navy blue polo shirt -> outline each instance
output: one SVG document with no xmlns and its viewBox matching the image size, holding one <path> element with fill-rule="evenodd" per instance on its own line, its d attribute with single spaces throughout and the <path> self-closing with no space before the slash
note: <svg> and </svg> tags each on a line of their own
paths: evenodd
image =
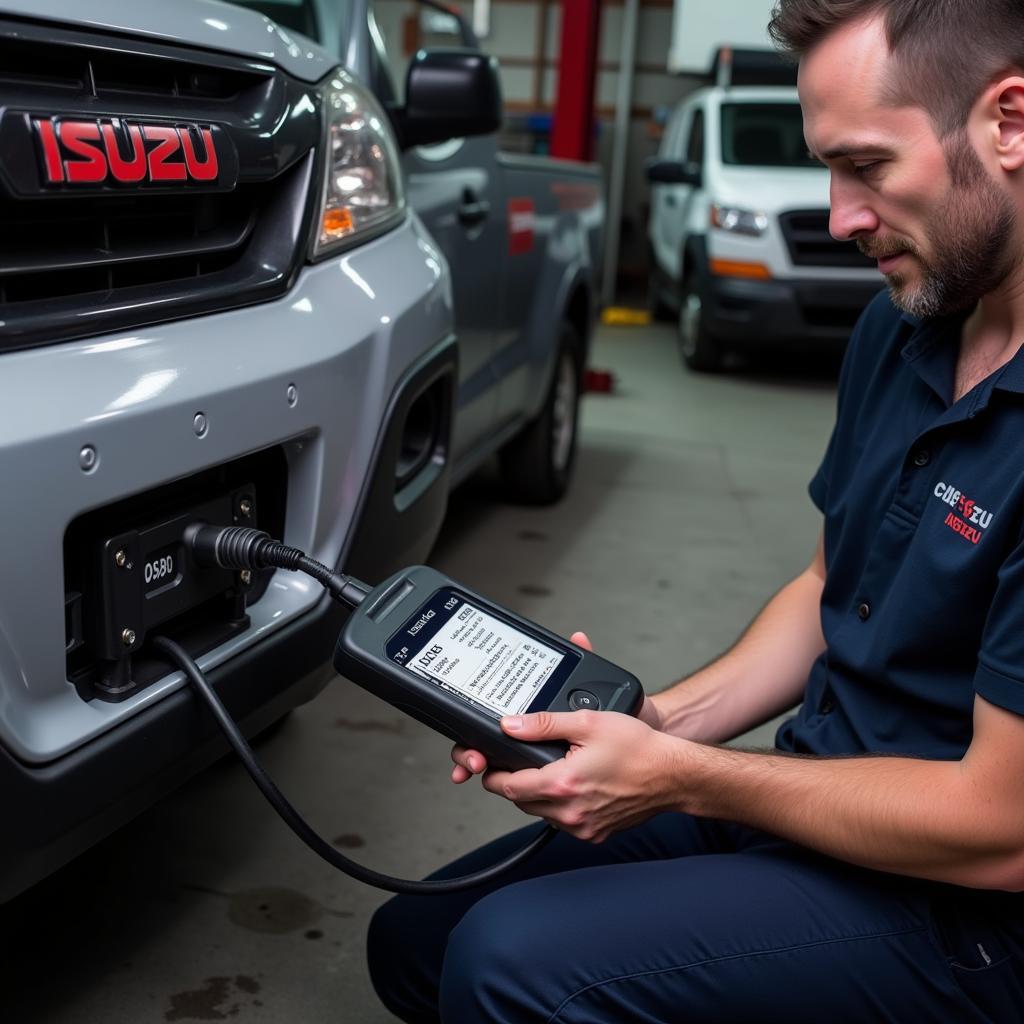
<svg viewBox="0 0 1024 1024">
<path fill-rule="evenodd" d="M 854 331 L 840 377 L 837 420 L 824 460 L 808 489 L 824 516 L 826 577 L 820 614 L 828 650 L 813 664 L 802 709 L 778 730 L 779 749 L 822 755 L 888 752 L 941 760 L 961 758 L 972 738 L 972 707 L 975 695 L 1024 716 L 1024 350 L 955 403 L 951 402 L 963 316 L 920 322 L 900 315 L 885 292 L 870 304 Z"/>
</svg>

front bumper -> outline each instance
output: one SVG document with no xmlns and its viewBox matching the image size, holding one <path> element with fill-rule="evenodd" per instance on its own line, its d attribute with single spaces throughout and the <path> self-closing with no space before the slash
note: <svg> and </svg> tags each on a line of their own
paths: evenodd
<svg viewBox="0 0 1024 1024">
<path fill-rule="evenodd" d="M 43 766 L 25 765 L 0 747 L 0 788 L 5 824 L 0 841 L 0 903 L 9 900 L 127 822 L 228 751 L 227 744 L 210 715 L 188 690 L 179 690 L 61 759 Z M 291 709 L 315 697 L 334 674 L 323 662 L 329 656 L 344 616 L 342 607 L 325 602 L 266 642 L 250 648 L 229 663 L 209 672 L 207 676 L 235 719 L 251 737 Z"/>
<path fill-rule="evenodd" d="M 814 280 L 748 280 L 708 275 L 705 280 L 704 311 L 706 329 L 712 337 L 737 350 L 842 348 L 846 342 L 860 314 L 880 289 L 881 285 L 869 282 L 843 282 L 832 279 Z"/>
<path fill-rule="evenodd" d="M 0 506 L 0 715 L 0 781 L 6 824 L 0 843 L 0 898 L 9 897 L 107 833 L 218 756 L 224 748 L 175 671 L 119 704 L 83 699 L 66 678 L 62 539 L 69 524 L 83 513 L 273 446 L 285 450 L 288 477 L 284 540 L 329 564 L 382 575 L 400 561 L 421 559 L 441 526 L 449 481 L 448 467 L 431 459 L 399 501 L 393 460 L 404 415 L 422 382 L 456 377 L 449 280 L 441 257 L 414 216 L 393 232 L 303 272 L 289 295 L 276 302 L 112 336 L 4 355 L 0 394 L 5 414 L 0 443 L 5 500 Z M 264 595 L 249 609 L 250 627 L 197 660 L 251 732 L 318 692 L 340 622 L 340 611 L 324 600 L 319 588 L 298 575 L 278 572 Z M 87 472 L 79 454 L 87 446 L 96 454 Z M 207 429 L 194 429 L 201 412 Z"/>
</svg>

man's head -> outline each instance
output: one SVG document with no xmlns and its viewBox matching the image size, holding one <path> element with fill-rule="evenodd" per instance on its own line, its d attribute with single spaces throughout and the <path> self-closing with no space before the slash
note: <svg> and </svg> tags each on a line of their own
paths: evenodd
<svg viewBox="0 0 1024 1024">
<path fill-rule="evenodd" d="M 1024 124 L 1024 4 L 1017 0 L 779 0 L 768 30 L 784 50 L 800 60 L 799 84 L 808 144 L 832 171 L 832 234 L 857 240 L 863 252 L 878 259 L 898 306 L 919 316 L 939 315 L 972 308 L 981 297 L 1001 287 L 1019 266 L 1020 213 L 1024 208 Z"/>
</svg>

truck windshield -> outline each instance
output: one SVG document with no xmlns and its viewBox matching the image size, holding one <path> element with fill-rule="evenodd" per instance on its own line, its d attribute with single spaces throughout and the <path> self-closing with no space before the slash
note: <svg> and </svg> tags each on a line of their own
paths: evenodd
<svg viewBox="0 0 1024 1024">
<path fill-rule="evenodd" d="M 270 18 L 284 29 L 298 32 L 320 43 L 317 24 L 312 0 L 231 0 L 237 5 L 253 10 Z"/>
<path fill-rule="evenodd" d="M 794 102 L 772 103 L 726 103 L 721 105 L 721 128 L 722 160 L 725 165 L 771 167 L 820 168 L 821 164 L 809 154 L 804 138 L 802 112 L 799 104 Z"/>
</svg>

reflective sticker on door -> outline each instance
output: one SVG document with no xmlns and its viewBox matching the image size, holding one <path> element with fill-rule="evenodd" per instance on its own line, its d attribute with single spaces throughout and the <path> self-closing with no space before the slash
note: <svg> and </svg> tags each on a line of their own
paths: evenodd
<svg viewBox="0 0 1024 1024">
<path fill-rule="evenodd" d="M 534 201 L 530 198 L 510 198 L 507 205 L 508 213 L 508 242 L 510 255 L 516 255 L 528 253 L 533 249 L 536 217 Z"/>
</svg>

